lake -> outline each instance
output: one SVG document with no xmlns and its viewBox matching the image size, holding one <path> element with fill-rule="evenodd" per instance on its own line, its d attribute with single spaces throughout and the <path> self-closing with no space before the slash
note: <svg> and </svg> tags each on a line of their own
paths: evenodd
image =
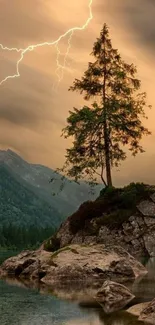
<svg viewBox="0 0 155 325">
<path fill-rule="evenodd" d="M 124 311 L 119 312 L 112 315 L 106 316 L 103 312 L 101 308 L 80 307 L 78 303 L 66 301 L 53 297 L 49 294 L 41 294 L 38 290 L 34 290 L 10 283 L 10 285 L 4 281 L 0 280 L 0 325 L 139 325 L 144 324 L 137 321 L 137 318 Z M 149 270 L 149 274 L 144 279 L 136 281 L 131 287 L 138 297 L 140 301 L 146 301 L 155 298 L 155 276 L 154 272 L 155 268 L 155 259 L 150 259 L 146 266 Z M 1 262 L 9 256 L 13 256 L 17 252 L 6 251 L 4 252 L 0 251 L 0 260 Z"/>
</svg>

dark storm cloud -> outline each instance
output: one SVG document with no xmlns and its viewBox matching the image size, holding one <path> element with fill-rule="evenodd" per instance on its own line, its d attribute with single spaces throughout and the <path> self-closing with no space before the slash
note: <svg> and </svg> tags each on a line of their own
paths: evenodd
<svg viewBox="0 0 155 325">
<path fill-rule="evenodd" d="M 112 0 L 105 0 L 104 6 L 102 1 L 99 1 L 96 7 L 96 11 L 97 10 L 100 18 L 100 20 L 102 16 L 106 23 L 106 13 L 115 21 L 116 26 L 122 26 L 126 32 L 127 31 L 132 34 L 131 37 L 133 41 L 135 40 L 136 42 L 145 46 L 145 50 L 150 51 L 150 50 L 155 51 L 155 0 L 118 0 L 120 1 Z M 123 28 L 122 31 L 123 33 Z"/>
<path fill-rule="evenodd" d="M 3 0 L 0 5 L 0 27 L 1 25 L 0 34 L 0 42 L 6 46 L 11 47 L 17 47 L 21 48 L 26 47 L 30 44 L 34 44 L 41 43 L 47 41 L 53 41 L 62 33 L 65 28 L 64 24 L 57 24 L 57 21 L 55 15 L 48 16 L 47 15 L 45 20 L 44 6 L 45 8 L 43 1 L 33 0 L 24 1 L 24 6 L 23 1 L 19 0 L 12 0 L 14 1 L 7 0 Z"/>
<path fill-rule="evenodd" d="M 28 0 L 24 1 L 18 0 L 1 0 L 0 7 L 0 42 L 6 46 L 11 47 L 26 47 L 31 44 L 42 43 L 46 41 L 52 42 L 56 40 L 59 36 L 67 31 L 72 25 L 67 18 L 65 13 L 61 12 L 61 6 L 63 10 L 65 8 L 64 1 L 61 5 L 61 0 L 58 1 L 54 0 L 52 6 L 48 0 Z M 80 17 L 76 17 L 76 18 L 74 23 L 76 27 L 78 21 Z M 68 3 L 65 4 L 69 5 Z M 67 13 L 68 16 L 68 10 Z"/>
<path fill-rule="evenodd" d="M 4 120 L 16 125 L 29 127 L 34 129 L 41 122 L 43 123 L 50 118 L 53 120 L 52 115 L 52 110 L 49 109 L 52 105 L 52 100 L 51 91 L 48 86 L 49 77 L 47 75 L 40 72 L 32 68 L 23 66 L 22 68 L 22 72 L 24 75 L 24 81 L 23 85 L 20 81 L 20 78 L 15 79 L 15 83 L 16 87 L 12 87 L 8 92 L 8 88 L 4 87 L 0 89 L 0 99 L 1 97 L 0 106 L 0 120 Z M 45 106 L 45 101 L 48 106 Z M 40 79 L 41 83 L 37 81 Z"/>
<path fill-rule="evenodd" d="M 149 94 L 150 104 L 154 104 L 154 88 L 155 78 L 152 72 L 154 68 L 154 56 L 147 62 L 140 56 L 144 49 L 144 59 L 154 52 L 155 24 L 155 0 L 93 0 L 93 20 L 85 30 L 74 33 L 69 56 L 67 61 L 70 65 L 69 69 L 64 72 L 64 77 L 59 84 L 56 92 L 52 91 L 53 81 L 57 83 L 56 58 L 56 47 L 48 46 L 27 52 L 19 67 L 21 78 L 9 80 L 0 87 L 0 144 L 2 149 L 10 147 L 20 153 L 25 158 L 37 163 L 42 163 L 51 167 L 61 167 L 64 160 L 65 150 L 70 143 L 60 138 L 61 130 L 66 124 L 67 113 L 74 107 L 81 107 L 84 99 L 78 94 L 68 92 L 68 88 L 72 85 L 74 78 L 81 78 L 88 64 L 93 58 L 89 55 L 92 50 L 93 43 L 99 35 L 104 22 L 108 24 L 114 46 L 118 48 L 126 60 L 130 59 L 137 65 L 140 72 L 140 78 L 145 85 L 146 89 Z M 23 47 L 40 42 L 56 40 L 62 34 L 72 26 L 82 26 L 88 17 L 88 0 L 24 0 L 0 0 L 0 43 L 10 47 Z M 138 179 L 143 179 L 143 173 L 148 180 L 150 173 L 154 174 L 153 163 L 149 169 L 147 164 L 143 165 L 142 172 L 138 166 L 143 162 L 140 154 L 134 162 L 128 159 L 121 167 L 121 172 L 115 174 L 116 184 L 130 182 L 136 174 Z M 0 81 L 4 77 L 15 72 L 16 59 L 20 59 L 16 53 L 0 51 Z M 145 143 L 146 152 L 145 157 L 149 157 L 154 148 L 154 138 L 148 138 Z M 59 48 L 63 54 L 59 59 L 62 64 L 68 43 L 68 37 L 59 44 Z M 154 122 L 155 114 L 152 109 L 148 122 L 148 127 L 155 131 Z M 155 156 L 151 159 L 155 163 Z"/>
<path fill-rule="evenodd" d="M 126 21 L 133 32 L 138 41 L 145 45 L 146 49 L 148 45 L 149 49 L 148 50 L 152 49 L 154 52 L 155 48 L 155 2 L 151 0 L 141 0 L 133 2 L 133 4 L 131 7 L 131 1 L 128 0 L 124 11 L 124 20 Z"/>
<path fill-rule="evenodd" d="M 24 60 L 20 68 L 21 75 L 23 76 L 23 80 L 21 83 L 21 78 L 16 78 L 13 83 L 11 81 L 12 86 L 9 90 L 7 87 L 0 87 L 0 123 L 8 122 L 17 126 L 25 127 L 33 130 L 37 130 L 41 128 L 46 130 L 46 124 L 50 122 L 52 133 L 53 124 L 62 129 L 64 125 L 64 115 L 59 113 L 62 108 L 61 103 L 61 98 L 65 98 L 67 92 L 69 87 L 65 85 L 61 91 L 61 97 L 58 96 L 58 93 L 55 93 L 52 89 L 56 76 L 49 75 L 45 72 L 32 68 L 24 64 Z M 57 101 L 60 101 L 60 109 L 59 111 L 57 105 Z M 63 108 L 65 104 L 65 101 L 63 101 Z M 47 59 L 45 62 L 47 63 Z"/>
</svg>

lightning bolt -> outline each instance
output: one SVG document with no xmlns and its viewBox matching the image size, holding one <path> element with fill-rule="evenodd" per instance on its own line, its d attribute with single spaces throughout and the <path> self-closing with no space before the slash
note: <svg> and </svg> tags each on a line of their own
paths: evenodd
<svg viewBox="0 0 155 325">
<path fill-rule="evenodd" d="M 26 53 L 32 51 L 33 51 L 37 48 L 48 46 L 53 46 L 55 45 L 57 52 L 56 62 L 57 66 L 56 73 L 58 78 L 58 82 L 59 82 L 63 79 L 64 69 L 66 68 L 67 62 L 67 58 L 71 47 L 71 43 L 72 37 L 75 31 L 81 31 L 85 29 L 86 29 L 90 22 L 93 18 L 92 9 L 93 0 L 89 0 L 88 8 L 89 10 L 89 16 L 85 23 L 80 27 L 80 26 L 75 27 L 71 28 L 61 35 L 54 41 L 50 42 L 46 42 L 35 44 L 29 45 L 28 47 L 24 48 L 18 48 L 14 47 L 10 48 L 1 44 L 0 45 L 0 49 L 4 51 L 7 51 L 20 53 L 20 57 L 16 63 L 16 73 L 13 75 L 9 75 L 2 80 L 0 81 L 0 85 L 1 85 L 10 79 L 14 79 L 20 77 L 20 72 L 19 70 L 20 64 L 23 60 Z M 61 40 L 65 38 L 66 37 L 68 37 L 68 45 L 64 58 L 63 64 L 61 65 L 59 61 L 60 55 L 61 53 L 59 49 L 59 44 Z"/>
<path fill-rule="evenodd" d="M 55 71 L 58 78 L 58 82 L 54 84 L 53 85 L 53 89 L 56 93 L 56 89 L 61 81 L 62 81 L 64 75 L 64 71 L 66 67 L 67 63 L 67 57 L 68 57 L 71 46 L 71 42 L 74 31 L 72 30 L 70 33 L 68 40 L 68 46 L 64 57 L 63 64 L 62 66 L 59 62 L 59 58 L 61 54 L 61 51 L 59 49 L 58 43 L 56 44 L 57 56 L 56 61 L 57 67 L 56 71 Z"/>
</svg>

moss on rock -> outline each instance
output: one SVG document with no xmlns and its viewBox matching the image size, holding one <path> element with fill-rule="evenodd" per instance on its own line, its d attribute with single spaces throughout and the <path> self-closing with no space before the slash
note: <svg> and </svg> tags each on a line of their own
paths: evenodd
<svg viewBox="0 0 155 325">
<path fill-rule="evenodd" d="M 142 201 L 150 199 L 152 193 L 155 193 L 155 187 L 146 185 L 142 183 L 132 183 L 122 188 L 104 188 L 100 193 L 100 195 L 94 202 L 90 201 L 84 202 L 75 213 L 72 214 L 62 226 L 64 230 L 64 237 L 67 229 L 69 238 L 71 238 L 78 233 L 82 236 L 87 234 L 89 236 L 97 236 L 101 226 L 106 226 L 110 229 L 117 229 L 126 221 L 128 221 L 129 217 L 133 215 L 135 216 L 139 214 L 137 207 L 138 204 Z M 60 235 L 59 231 L 55 235 L 46 241 L 44 245 L 44 249 L 50 251 L 56 251 L 62 247 Z M 59 236 L 57 235 L 59 232 Z"/>
<path fill-rule="evenodd" d="M 106 225 L 111 228 L 119 227 L 123 222 L 128 220 L 129 217 L 137 212 L 137 205 L 141 200 L 145 200 L 149 198 L 152 193 L 154 192 L 154 188 L 146 185 L 142 183 L 133 183 L 123 188 L 116 188 L 112 187 L 103 189 L 100 193 L 99 197 L 96 201 L 92 202 L 91 201 L 87 202 L 80 206 L 79 210 L 74 213 L 70 218 L 70 229 L 73 234 L 77 233 L 77 231 L 81 230 L 85 225 L 87 221 L 96 218 L 96 223 L 101 226 L 102 225 Z"/>
</svg>

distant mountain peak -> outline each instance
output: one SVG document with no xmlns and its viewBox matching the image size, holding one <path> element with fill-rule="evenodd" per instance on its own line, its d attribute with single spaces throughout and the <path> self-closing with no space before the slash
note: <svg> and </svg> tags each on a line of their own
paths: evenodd
<svg viewBox="0 0 155 325">
<path fill-rule="evenodd" d="M 87 182 L 83 182 L 79 185 L 73 181 L 69 181 L 66 177 L 64 189 L 60 192 L 60 188 L 62 185 L 61 175 L 59 173 L 55 176 L 54 170 L 42 165 L 38 164 L 33 164 L 29 163 L 25 160 L 18 154 L 9 148 L 8 150 L 0 150 L 0 163 L 7 167 L 10 170 L 11 174 L 25 186 L 31 189 L 34 193 L 38 195 L 42 198 L 49 204 L 53 207 L 60 213 L 67 215 L 73 213 L 79 206 L 79 205 L 85 201 L 94 199 L 98 196 L 100 191 L 102 187 L 101 185 L 97 186 L 96 191 L 95 189 L 96 194 L 94 196 L 90 194 L 90 188 Z M 49 184 L 50 178 L 56 178 L 55 181 Z M 53 193 L 58 195 L 53 195 Z"/>
<path fill-rule="evenodd" d="M 14 151 L 10 149 L 6 149 L 8 150 L 0 150 L 0 157 L 3 157 L 1 156 L 5 157 L 12 156 L 16 157 L 21 158 L 19 154 L 18 154 Z"/>
</svg>

